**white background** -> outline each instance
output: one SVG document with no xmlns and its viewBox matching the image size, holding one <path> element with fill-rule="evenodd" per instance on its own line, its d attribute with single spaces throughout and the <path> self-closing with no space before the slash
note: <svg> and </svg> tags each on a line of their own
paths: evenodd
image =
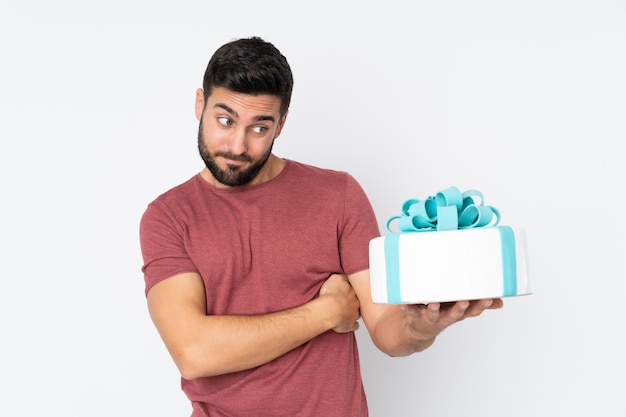
<svg viewBox="0 0 626 417">
<path fill-rule="evenodd" d="M 428 351 L 405 358 L 389 358 L 374 349 L 363 328 L 357 332 L 371 416 L 626 416 L 625 265 L 624 223 L 626 172 L 623 148 L 626 132 L 626 3 L 617 0 L 543 1 L 319 1 L 306 3 L 267 1 L 27 1 L 4 1 L 0 7 L 0 244 L 0 348 L 1 416 L 187 416 L 191 407 L 180 390 L 177 372 L 147 315 L 138 238 L 138 221 L 149 200 L 199 171 L 193 101 L 207 62 L 216 47 L 236 37 L 258 35 L 274 43 L 289 59 L 296 81 L 289 119 L 274 149 L 279 156 L 353 173 L 368 193 L 382 226 L 409 197 L 423 198 L 451 185 L 478 190 L 503 213 L 502 223 L 523 227 L 527 233 L 534 295 L 505 300 L 505 308 L 448 328 Z"/>
</svg>

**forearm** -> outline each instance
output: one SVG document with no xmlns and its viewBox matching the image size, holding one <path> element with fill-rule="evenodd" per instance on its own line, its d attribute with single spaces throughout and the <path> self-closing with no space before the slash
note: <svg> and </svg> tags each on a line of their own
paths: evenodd
<svg viewBox="0 0 626 417">
<path fill-rule="evenodd" d="M 189 379 L 235 372 L 253 368 L 269 362 L 331 329 L 341 334 L 358 329 L 359 300 L 344 276 L 333 274 L 323 283 L 318 296 L 312 300 L 294 308 L 260 315 L 207 315 L 204 283 L 198 273 L 182 273 L 159 282 L 150 289 L 147 295 L 148 309 L 162 339 L 184 378 Z"/>
<path fill-rule="evenodd" d="M 370 332 L 373 341 L 379 350 L 391 356 L 405 356 L 425 350 L 434 343 L 436 336 L 422 336 L 416 333 L 414 328 L 412 315 L 402 306 L 390 306 L 379 317 L 376 327 Z"/>
<path fill-rule="evenodd" d="M 332 311 L 332 304 L 325 298 L 317 298 L 301 306 L 278 312 L 260 315 L 240 316 L 221 316 L 199 315 L 189 322 L 186 330 L 171 347 L 170 351 L 183 377 L 189 379 L 235 372 L 260 366 L 280 356 L 305 343 L 335 326 L 334 317 L 327 312 Z"/>
<path fill-rule="evenodd" d="M 367 327 L 372 340 L 379 350 L 391 356 L 404 356 L 424 350 L 434 343 L 436 335 L 428 332 L 420 332 L 416 324 L 419 320 L 416 310 L 403 305 L 375 304 L 371 298 L 371 292 L 369 270 L 363 270 L 350 276 L 350 281 L 359 298 L 363 320 Z"/>
</svg>

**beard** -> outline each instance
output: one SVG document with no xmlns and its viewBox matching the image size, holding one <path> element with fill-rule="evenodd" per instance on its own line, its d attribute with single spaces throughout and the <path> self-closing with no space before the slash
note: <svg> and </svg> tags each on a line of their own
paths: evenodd
<svg viewBox="0 0 626 417">
<path fill-rule="evenodd" d="M 271 155 L 274 142 L 273 140 L 268 150 L 256 161 L 247 154 L 236 155 L 226 152 L 216 152 L 212 155 L 207 148 L 203 133 L 202 122 L 200 122 L 198 137 L 198 147 L 199 153 L 207 168 L 215 179 L 222 184 L 231 187 L 237 187 L 249 184 L 258 174 L 265 165 Z M 246 168 L 235 165 L 228 165 L 226 169 L 221 169 L 214 159 L 219 156 L 234 160 L 248 162 L 252 164 Z"/>
</svg>

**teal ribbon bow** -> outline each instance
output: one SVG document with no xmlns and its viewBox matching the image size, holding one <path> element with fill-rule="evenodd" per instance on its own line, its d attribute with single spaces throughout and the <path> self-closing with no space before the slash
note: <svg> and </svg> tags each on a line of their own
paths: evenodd
<svg viewBox="0 0 626 417">
<path fill-rule="evenodd" d="M 389 232 L 394 233 L 391 229 L 391 223 L 396 219 L 398 229 L 402 232 L 412 232 L 452 230 L 472 228 L 476 227 L 495 226 L 500 222 L 500 213 L 495 207 L 484 205 L 484 199 L 482 193 L 476 190 L 470 190 L 462 192 L 456 187 L 452 186 L 422 200 L 416 199 L 408 199 L 402 206 L 402 214 L 390 217 L 385 226 Z"/>
</svg>

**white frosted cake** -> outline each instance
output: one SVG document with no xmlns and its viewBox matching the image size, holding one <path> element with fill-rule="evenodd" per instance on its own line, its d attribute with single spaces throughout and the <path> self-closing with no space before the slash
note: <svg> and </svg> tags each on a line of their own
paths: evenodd
<svg viewBox="0 0 626 417">
<path fill-rule="evenodd" d="M 461 193 L 454 186 L 426 200 L 408 200 L 403 207 L 403 215 L 391 218 L 387 224 L 388 231 L 390 222 L 401 217 L 399 223 L 401 231 L 372 239 L 369 246 L 371 287 L 372 298 L 375 303 L 400 304 L 411 304 L 506 297 L 530 294 L 527 270 L 527 254 L 525 234 L 522 229 L 508 226 L 498 226 L 500 213 L 494 208 L 482 206 L 482 195 L 476 191 Z M 450 191 L 461 196 L 462 203 L 450 210 L 449 195 Z M 474 205 L 475 197 L 480 197 L 480 209 L 467 207 Z M 453 216 L 452 224 L 442 224 L 442 219 L 449 221 L 451 212 L 460 213 Z M 412 219 L 418 212 L 422 213 L 420 219 Z"/>
</svg>

